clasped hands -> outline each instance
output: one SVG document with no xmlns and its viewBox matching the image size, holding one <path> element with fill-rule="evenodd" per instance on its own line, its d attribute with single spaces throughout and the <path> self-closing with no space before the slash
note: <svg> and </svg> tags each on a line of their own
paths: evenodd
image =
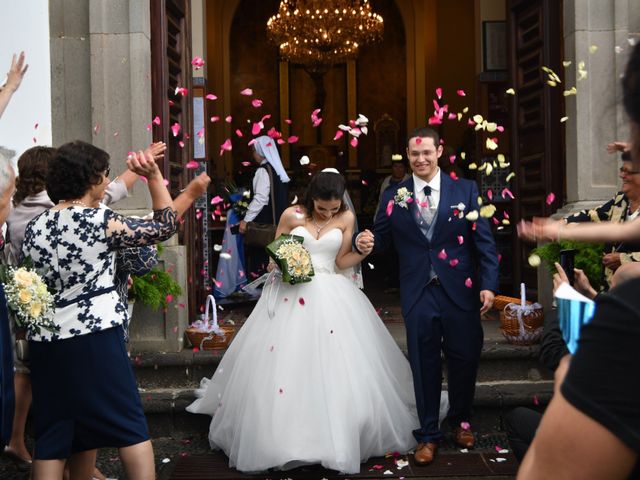
<svg viewBox="0 0 640 480">
<path fill-rule="evenodd" d="M 368 255 L 372 252 L 374 245 L 374 235 L 370 230 L 366 229 L 358 234 L 356 238 L 355 244 L 358 251 L 364 255 Z"/>
<path fill-rule="evenodd" d="M 152 144 L 146 149 L 144 151 L 130 152 L 126 160 L 128 169 L 135 173 L 150 180 L 156 175 L 160 174 L 160 178 L 162 178 L 160 170 L 156 162 L 164 157 L 164 153 L 167 148 L 165 142 L 157 142 Z"/>
</svg>

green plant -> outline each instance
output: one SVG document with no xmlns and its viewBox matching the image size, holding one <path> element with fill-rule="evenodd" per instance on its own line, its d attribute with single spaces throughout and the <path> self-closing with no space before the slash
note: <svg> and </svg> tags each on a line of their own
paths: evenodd
<svg viewBox="0 0 640 480">
<path fill-rule="evenodd" d="M 131 275 L 131 282 L 128 294 L 129 301 L 137 301 L 153 309 L 157 309 L 161 307 L 165 310 L 172 299 L 182 295 L 182 288 L 173 278 L 169 273 L 157 267 L 153 267 L 149 272 L 143 275 Z M 158 245 L 158 256 L 160 256 L 163 250 L 162 246 Z"/>
<path fill-rule="evenodd" d="M 598 291 L 603 287 L 603 269 L 602 264 L 603 244 L 565 241 L 558 242 L 553 242 L 542 245 L 533 250 L 531 254 L 537 254 L 541 259 L 545 261 L 547 269 L 552 276 L 556 271 L 555 262 L 559 262 L 560 251 L 567 249 L 575 249 L 576 251 L 574 262 L 575 267 L 584 271 L 594 289 Z"/>
</svg>

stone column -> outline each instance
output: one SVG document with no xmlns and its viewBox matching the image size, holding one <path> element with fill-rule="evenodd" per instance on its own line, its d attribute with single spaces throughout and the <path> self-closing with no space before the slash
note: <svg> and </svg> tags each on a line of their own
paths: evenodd
<svg viewBox="0 0 640 480">
<path fill-rule="evenodd" d="M 72 0 L 50 0 L 49 7 L 51 77 L 52 143 L 54 147 L 69 141 L 76 140 L 92 141 L 91 81 L 89 27 L 89 4 L 85 2 L 76 2 Z"/>
<path fill-rule="evenodd" d="M 565 97 L 566 113 L 566 163 L 567 203 L 555 214 L 558 218 L 579 210 L 595 207 L 610 199 L 619 188 L 620 182 L 618 177 L 619 155 L 608 154 L 605 149 L 607 143 L 616 140 L 625 140 L 629 138 L 628 122 L 621 103 L 622 96 L 620 78 L 627 63 L 632 33 L 640 31 L 640 4 L 635 0 L 564 0 L 564 58 L 572 63 L 565 71 L 563 90 L 577 87 L 577 95 Z M 545 308 L 550 307 L 552 299 L 550 278 L 545 269 L 539 271 L 538 280 L 539 299 Z M 579 80 L 578 64 L 585 61 L 586 78 Z"/>
<path fill-rule="evenodd" d="M 152 90 L 151 80 L 150 7 L 149 0 L 90 0 L 88 7 L 90 51 L 90 85 L 91 125 L 93 125 L 93 143 L 109 152 L 114 175 L 126 169 L 126 156 L 129 151 L 144 149 L 152 140 L 151 132 L 146 126 L 151 123 L 153 117 L 151 100 Z M 135 308 L 131 326 L 131 347 L 133 351 L 142 350 L 176 351 L 182 349 L 182 334 L 187 323 L 186 308 L 177 308 L 173 302 L 166 312 L 148 310 L 141 306 Z M 187 304 L 186 259 L 184 248 L 178 245 L 175 236 L 167 245 L 159 268 L 169 267 L 175 279 L 181 284 L 185 295 L 175 302 Z M 147 214 L 151 209 L 151 202 L 146 185 L 137 181 L 130 197 L 118 203 L 115 208 L 125 214 Z"/>
</svg>

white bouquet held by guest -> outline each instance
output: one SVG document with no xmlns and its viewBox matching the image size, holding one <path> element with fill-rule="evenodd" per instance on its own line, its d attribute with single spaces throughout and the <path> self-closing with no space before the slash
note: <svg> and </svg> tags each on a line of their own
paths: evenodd
<svg viewBox="0 0 640 480">
<path fill-rule="evenodd" d="M 15 313 L 17 325 L 39 334 L 42 328 L 53 331 L 57 328 L 52 319 L 54 310 L 54 304 L 53 297 L 42 279 L 33 269 L 26 267 L 14 268 L 8 267 L 2 273 L 2 281 L 4 285 L 8 308 Z"/>
</svg>

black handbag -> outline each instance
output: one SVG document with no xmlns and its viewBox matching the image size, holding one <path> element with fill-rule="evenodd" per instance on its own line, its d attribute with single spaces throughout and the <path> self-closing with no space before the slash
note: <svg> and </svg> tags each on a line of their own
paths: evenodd
<svg viewBox="0 0 640 480">
<path fill-rule="evenodd" d="M 244 235 L 244 242 L 246 246 L 264 248 L 272 242 L 274 241 L 277 228 L 275 224 L 260 223 L 251 221 L 247 223 Z M 271 169 L 267 169 L 269 175 L 270 185 L 270 191 L 273 221 L 276 222 L 275 207 L 274 186 Z"/>
</svg>

